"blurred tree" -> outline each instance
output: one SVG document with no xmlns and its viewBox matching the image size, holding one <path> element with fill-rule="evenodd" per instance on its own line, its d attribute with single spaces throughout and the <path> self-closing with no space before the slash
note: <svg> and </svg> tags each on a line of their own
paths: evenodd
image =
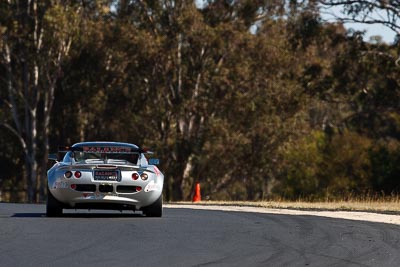
<svg viewBox="0 0 400 267">
<path fill-rule="evenodd" d="M 386 195 L 398 195 L 400 192 L 400 182 L 398 178 L 400 174 L 400 142 L 394 139 L 384 142 L 381 141 L 372 148 L 370 152 L 371 164 L 371 186 L 374 192 L 382 192 Z"/>
<path fill-rule="evenodd" d="M 39 1 L 10 1 L 1 3 L 2 17 L 1 64 L 4 69 L 5 77 L 2 81 L 2 87 L 7 90 L 7 98 L 2 101 L 11 118 L 3 117 L 1 125 L 16 136 L 24 153 L 27 178 L 28 201 L 37 202 L 37 191 L 39 187 L 42 195 L 45 187 L 44 181 L 48 147 L 49 126 L 56 84 L 62 73 L 62 66 L 69 53 L 72 41 L 79 23 L 80 7 L 67 4 L 60 4 L 56 1 L 43 2 Z"/>
<path fill-rule="evenodd" d="M 369 150 L 371 147 L 371 140 L 356 133 L 346 131 L 331 138 L 326 133 L 318 131 L 294 144 L 285 151 L 284 162 L 286 163 L 282 170 L 280 183 L 273 189 L 279 196 L 283 194 L 286 198 L 294 200 L 301 198 L 312 200 L 325 198 L 332 199 L 342 199 L 350 195 L 361 195 L 368 191 L 371 187 L 371 163 L 368 156 Z"/>
</svg>

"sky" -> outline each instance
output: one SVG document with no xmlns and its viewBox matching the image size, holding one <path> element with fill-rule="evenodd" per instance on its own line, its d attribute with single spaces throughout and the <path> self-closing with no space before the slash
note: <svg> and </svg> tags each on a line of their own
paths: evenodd
<svg viewBox="0 0 400 267">
<path fill-rule="evenodd" d="M 345 23 L 344 25 L 347 30 L 353 29 L 359 31 L 365 31 L 364 37 L 364 41 L 370 41 L 370 37 L 375 36 L 382 36 L 382 41 L 389 44 L 393 43 L 395 39 L 396 33 L 388 27 L 384 26 L 380 24 L 373 24 L 353 23 Z M 322 19 L 330 21 L 335 21 L 334 16 L 343 17 L 343 14 L 340 12 L 342 8 L 340 6 L 335 8 L 330 8 L 325 11 L 328 13 L 323 12 L 322 10 L 321 15 Z M 378 14 L 373 14 L 372 17 L 377 16 L 378 18 Z M 334 15 L 326 14 L 331 13 Z"/>
<path fill-rule="evenodd" d="M 354 30 L 358 30 L 360 31 L 365 30 L 366 32 L 364 36 L 364 41 L 369 41 L 371 36 L 375 36 L 378 35 L 382 37 L 382 41 L 386 43 L 391 44 L 393 43 L 396 35 L 396 33 L 387 27 L 386 27 L 382 25 L 374 24 L 376 25 L 357 24 L 353 23 L 352 24 L 348 23 L 344 25 L 346 29 L 348 29 L 352 28 Z"/>
</svg>

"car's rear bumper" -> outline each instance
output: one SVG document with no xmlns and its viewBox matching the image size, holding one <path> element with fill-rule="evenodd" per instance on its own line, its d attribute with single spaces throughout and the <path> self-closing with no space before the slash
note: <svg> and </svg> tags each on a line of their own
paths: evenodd
<svg viewBox="0 0 400 267">
<path fill-rule="evenodd" d="M 141 186 L 125 185 L 118 183 L 84 183 L 76 184 L 76 188 L 72 190 L 70 182 L 61 185 L 56 183 L 48 186 L 52 195 L 59 201 L 64 204 L 64 208 L 72 208 L 77 209 L 81 208 L 96 209 L 139 209 L 150 205 L 158 199 L 162 193 L 162 183 L 157 184 L 153 181 L 149 181 L 148 183 Z"/>
<path fill-rule="evenodd" d="M 129 194 L 121 194 L 113 192 L 80 192 L 69 189 L 50 189 L 51 194 L 59 201 L 64 204 L 64 208 L 85 209 L 118 209 L 116 210 L 125 209 L 139 209 L 150 205 L 156 201 L 162 193 L 162 191 L 140 192 Z"/>
</svg>

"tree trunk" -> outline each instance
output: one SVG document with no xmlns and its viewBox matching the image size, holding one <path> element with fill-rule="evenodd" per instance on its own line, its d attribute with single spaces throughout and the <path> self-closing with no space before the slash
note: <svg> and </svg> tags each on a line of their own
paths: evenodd
<svg viewBox="0 0 400 267">
<path fill-rule="evenodd" d="M 64 28 L 62 34 L 51 32 L 46 38 L 53 38 L 48 47 L 42 47 L 44 35 L 53 28 L 45 29 L 44 15 L 48 10 L 57 5 L 64 5 L 50 2 L 39 6 L 37 1 L 31 0 L 21 6 L 18 1 L 7 1 L 11 8 L 21 9 L 21 14 L 12 18 L 16 21 L 17 28 L 6 29 L 2 52 L 7 78 L 8 101 L 7 105 L 11 114 L 12 121 L 3 120 L 0 124 L 8 129 L 18 138 L 25 156 L 27 192 L 29 202 L 37 202 L 39 193 L 39 199 L 43 200 L 46 184 L 47 157 L 49 146 L 49 134 L 51 111 L 54 100 L 54 94 L 56 83 L 60 76 L 62 62 L 69 52 L 72 42 L 70 25 L 57 25 Z M 68 6 L 62 6 L 65 12 L 69 12 Z M 79 20 L 71 22 L 79 26 Z M 79 8 L 75 11 L 80 12 Z"/>
</svg>

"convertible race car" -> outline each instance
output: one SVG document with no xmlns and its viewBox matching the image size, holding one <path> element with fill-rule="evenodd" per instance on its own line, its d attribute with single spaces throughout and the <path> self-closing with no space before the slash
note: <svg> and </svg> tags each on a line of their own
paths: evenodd
<svg viewBox="0 0 400 267">
<path fill-rule="evenodd" d="M 147 217 L 161 217 L 163 208 L 162 195 L 164 176 L 157 167 L 158 159 L 147 159 L 145 155 L 152 153 L 133 144 L 114 142 L 82 142 L 69 147 L 62 147 L 58 151 L 66 153 L 62 161 L 58 162 L 57 154 L 50 154 L 49 159 L 57 161 L 48 171 L 48 193 L 46 209 L 46 213 L 48 217 L 61 216 L 64 209 L 98 209 L 123 210 L 141 210 Z"/>
</svg>

